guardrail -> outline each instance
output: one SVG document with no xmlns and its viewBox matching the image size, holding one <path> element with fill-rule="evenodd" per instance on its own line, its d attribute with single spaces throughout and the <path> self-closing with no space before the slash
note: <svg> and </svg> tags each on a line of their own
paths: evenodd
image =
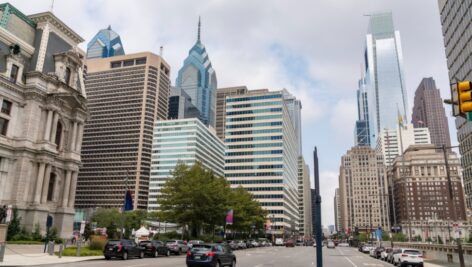
<svg viewBox="0 0 472 267">
<path fill-rule="evenodd" d="M 400 242 L 394 242 L 394 246 L 397 247 L 404 247 L 418 249 L 420 250 L 435 251 L 447 253 L 458 253 L 457 245 L 441 244 L 416 243 Z M 463 252 L 464 250 L 464 255 L 472 255 L 472 244 L 462 244 Z"/>
</svg>

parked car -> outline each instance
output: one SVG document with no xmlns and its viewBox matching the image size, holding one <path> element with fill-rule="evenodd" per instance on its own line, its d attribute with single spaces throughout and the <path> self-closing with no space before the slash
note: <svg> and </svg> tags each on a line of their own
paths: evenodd
<svg viewBox="0 0 472 267">
<path fill-rule="evenodd" d="M 238 245 L 239 249 L 246 249 L 247 247 L 246 242 L 242 240 L 240 240 L 239 242 L 238 240 Z"/>
<path fill-rule="evenodd" d="M 386 248 L 385 250 L 381 252 L 380 257 L 381 260 L 386 261 L 387 261 L 387 258 L 389 253 L 392 252 L 393 249 L 391 248 Z"/>
<path fill-rule="evenodd" d="M 127 261 L 128 258 L 135 257 L 144 258 L 144 252 L 143 248 L 139 247 L 133 240 L 127 240 L 123 239 L 121 240 L 109 240 L 104 248 L 104 256 L 106 260 L 113 258 L 120 258 Z"/>
<path fill-rule="evenodd" d="M 393 248 L 392 251 L 387 254 L 387 259 L 386 261 L 390 263 L 393 263 L 393 256 L 398 253 L 401 253 L 401 250 L 398 248 Z"/>
<path fill-rule="evenodd" d="M 255 240 L 250 240 L 250 242 L 253 248 L 254 247 L 258 247 L 261 245 Z"/>
<path fill-rule="evenodd" d="M 204 241 L 200 240 L 190 240 L 187 244 L 188 248 L 193 248 L 191 247 L 195 244 L 204 244 Z"/>
<path fill-rule="evenodd" d="M 251 240 L 245 240 L 244 242 L 246 243 L 246 247 L 249 248 L 253 248 L 254 247 Z"/>
<path fill-rule="evenodd" d="M 290 240 L 286 240 L 285 243 L 285 247 L 295 247 L 295 242 L 293 240 L 289 239 Z"/>
<path fill-rule="evenodd" d="M 362 246 L 362 252 L 365 253 L 370 253 L 370 252 L 373 248 L 373 247 L 367 244 L 366 244 Z"/>
<path fill-rule="evenodd" d="M 379 259 L 381 254 L 381 252 L 382 252 L 386 249 L 383 247 L 378 247 L 374 249 L 373 250 L 373 257 L 377 259 Z"/>
<path fill-rule="evenodd" d="M 329 242 L 328 240 L 327 246 L 328 250 L 330 248 L 335 249 L 336 247 L 335 243 L 334 242 L 330 240 Z"/>
<path fill-rule="evenodd" d="M 181 240 L 170 240 L 166 242 L 166 245 L 168 249 L 169 249 L 171 253 L 173 253 L 177 255 L 181 255 L 182 253 L 186 253 L 188 250 L 188 246 Z"/>
<path fill-rule="evenodd" d="M 349 244 L 345 242 L 341 242 L 343 243 L 339 243 L 338 246 L 339 247 L 349 247 Z"/>
<path fill-rule="evenodd" d="M 418 266 L 423 267 L 423 256 L 421 251 L 414 249 L 409 249 L 401 248 L 399 252 L 401 253 L 395 253 L 393 256 L 393 264 L 397 266 Z"/>
<path fill-rule="evenodd" d="M 156 257 L 160 255 L 170 256 L 170 252 L 166 245 L 161 241 L 157 240 L 153 240 L 149 241 L 141 241 L 138 245 L 144 249 L 145 256 L 146 255 Z"/>
<path fill-rule="evenodd" d="M 296 242 L 296 246 L 304 246 L 304 241 L 302 240 L 297 240 Z"/>
<path fill-rule="evenodd" d="M 282 246 L 284 245 L 284 241 L 283 238 L 276 238 L 275 241 L 275 245 L 278 246 Z"/>
<path fill-rule="evenodd" d="M 236 250 L 239 249 L 239 245 L 237 241 L 233 240 L 232 241 L 228 241 L 230 242 L 228 243 L 230 247 L 232 250 Z"/>
<path fill-rule="evenodd" d="M 204 266 L 213 267 L 229 266 L 234 267 L 236 266 L 236 257 L 233 253 L 228 245 L 222 244 L 195 244 L 192 248 L 188 250 L 186 259 L 186 263 L 188 267 Z"/>
</svg>

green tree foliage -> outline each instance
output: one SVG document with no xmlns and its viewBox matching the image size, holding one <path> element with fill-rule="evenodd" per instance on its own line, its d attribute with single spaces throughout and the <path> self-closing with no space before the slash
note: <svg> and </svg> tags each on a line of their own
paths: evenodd
<svg viewBox="0 0 472 267">
<path fill-rule="evenodd" d="M 106 227 L 108 236 L 113 236 L 116 238 L 120 237 L 118 232 L 115 236 L 116 228 L 121 228 L 122 223 L 125 229 L 125 233 L 124 237 L 128 237 L 131 235 L 132 229 L 138 230 L 144 222 L 147 217 L 147 212 L 144 210 L 138 210 L 128 211 L 122 214 L 118 208 L 107 209 L 99 208 L 94 214 L 91 218 L 91 221 L 97 223 L 97 227 Z"/>
<path fill-rule="evenodd" d="M 395 242 L 406 242 L 408 239 L 406 235 L 404 233 L 400 232 L 398 233 L 394 233 L 392 236 L 392 240 Z"/>
<path fill-rule="evenodd" d="M 265 222 L 267 214 L 265 210 L 263 210 L 259 203 L 254 199 L 252 194 L 247 191 L 247 190 L 240 186 L 231 192 L 230 196 L 229 203 L 230 208 L 234 211 L 233 221 L 233 225 L 228 226 L 228 228 L 237 232 L 243 233 L 251 231 L 251 227 L 254 225 L 257 229 L 261 229 Z"/>
<path fill-rule="evenodd" d="M 359 233 L 358 238 L 359 241 L 362 242 L 366 242 L 368 239 L 368 237 L 367 233 Z"/>
<path fill-rule="evenodd" d="M 21 227 L 20 225 L 21 217 L 18 216 L 18 212 L 17 208 L 13 208 L 11 221 L 10 221 L 8 225 L 7 236 L 7 240 L 12 240 L 13 238 L 14 237 L 21 233 Z"/>
<path fill-rule="evenodd" d="M 89 239 L 92 234 L 91 226 L 90 223 L 87 223 L 84 228 L 84 232 L 83 237 L 84 235 L 85 240 L 89 240 Z"/>
</svg>

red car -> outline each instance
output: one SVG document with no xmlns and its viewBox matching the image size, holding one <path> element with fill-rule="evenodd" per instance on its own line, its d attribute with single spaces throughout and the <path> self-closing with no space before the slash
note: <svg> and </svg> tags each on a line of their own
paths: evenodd
<svg viewBox="0 0 472 267">
<path fill-rule="evenodd" d="M 288 240 L 285 242 L 285 246 L 288 247 L 295 247 L 295 244 L 293 240 Z"/>
</svg>

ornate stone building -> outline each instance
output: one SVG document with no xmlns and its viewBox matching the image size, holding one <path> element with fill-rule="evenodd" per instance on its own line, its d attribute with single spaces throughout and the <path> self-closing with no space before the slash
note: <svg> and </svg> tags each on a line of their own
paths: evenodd
<svg viewBox="0 0 472 267">
<path fill-rule="evenodd" d="M 38 224 L 44 233 L 47 216 L 53 216 L 53 225 L 63 237 L 71 237 L 73 225 L 75 191 L 79 166 L 81 161 L 80 154 L 83 126 L 87 115 L 84 82 L 84 53 L 76 46 L 84 40 L 54 15 L 49 12 L 26 16 L 10 4 L 0 4 L 0 101 L 1 105 L 0 118 L 0 205 L 11 205 L 17 209 L 22 224 L 30 231 Z"/>
</svg>

